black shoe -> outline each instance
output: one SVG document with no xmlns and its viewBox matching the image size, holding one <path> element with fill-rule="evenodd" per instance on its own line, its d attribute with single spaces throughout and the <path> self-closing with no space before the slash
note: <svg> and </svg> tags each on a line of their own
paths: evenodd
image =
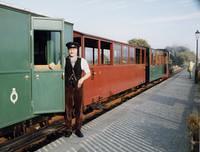
<svg viewBox="0 0 200 152">
<path fill-rule="evenodd" d="M 84 136 L 80 130 L 76 130 L 75 133 L 77 136 L 81 138 L 81 137 L 85 137 Z"/>
<path fill-rule="evenodd" d="M 70 137 L 72 135 L 72 131 L 65 131 L 64 134 L 65 137 Z"/>
</svg>

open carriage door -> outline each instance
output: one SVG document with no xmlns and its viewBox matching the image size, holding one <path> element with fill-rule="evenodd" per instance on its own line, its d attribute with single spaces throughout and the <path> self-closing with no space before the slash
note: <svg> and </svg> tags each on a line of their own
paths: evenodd
<svg viewBox="0 0 200 152">
<path fill-rule="evenodd" d="M 64 112 L 64 79 L 63 72 L 64 74 L 63 62 L 64 56 L 63 52 L 64 47 L 63 42 L 64 44 L 64 21 L 61 19 L 57 19 L 38 17 L 32 17 L 32 62 L 33 66 L 32 75 L 32 98 L 33 112 L 36 114 L 47 113 L 60 112 Z"/>
</svg>

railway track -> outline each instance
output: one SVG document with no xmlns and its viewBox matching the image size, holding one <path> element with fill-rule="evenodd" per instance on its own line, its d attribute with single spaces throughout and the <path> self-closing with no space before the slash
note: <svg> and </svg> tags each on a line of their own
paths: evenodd
<svg viewBox="0 0 200 152">
<path fill-rule="evenodd" d="M 37 132 L 27 134 L 16 138 L 5 143 L 0 145 L 0 151 L 3 152 L 15 152 L 32 151 L 36 150 L 62 136 L 62 133 L 65 129 L 64 121 L 63 117 L 59 117 L 58 120 L 50 125 L 36 131 Z M 84 124 L 92 120 L 106 112 L 123 103 L 129 99 L 134 97 L 135 96 L 156 85 L 162 82 L 167 79 L 159 79 L 157 80 L 145 85 L 140 85 L 139 87 L 130 89 L 125 91 L 121 93 L 116 96 L 111 97 L 101 102 L 103 104 L 101 104 L 97 107 L 95 107 L 93 111 L 88 113 L 84 114 Z M 180 72 L 179 70 L 177 73 Z"/>
</svg>

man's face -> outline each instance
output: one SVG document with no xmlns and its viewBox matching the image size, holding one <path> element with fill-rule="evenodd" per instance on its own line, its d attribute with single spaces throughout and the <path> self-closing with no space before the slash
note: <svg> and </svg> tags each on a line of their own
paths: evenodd
<svg viewBox="0 0 200 152">
<path fill-rule="evenodd" d="M 67 51 L 69 51 L 69 56 L 72 57 L 77 56 L 77 48 L 71 48 Z"/>
</svg>

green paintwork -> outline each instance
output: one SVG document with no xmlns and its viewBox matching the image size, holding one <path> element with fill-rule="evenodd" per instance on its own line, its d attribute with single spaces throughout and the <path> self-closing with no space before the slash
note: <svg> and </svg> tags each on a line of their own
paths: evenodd
<svg viewBox="0 0 200 152">
<path fill-rule="evenodd" d="M 60 112 L 64 112 L 65 108 L 64 103 L 64 89 L 63 91 L 64 80 L 62 79 L 62 75 L 63 71 L 53 71 L 55 72 L 50 71 L 46 71 L 44 72 L 35 72 L 33 77 L 33 109 L 34 113 L 45 113 Z M 39 75 L 38 79 L 37 77 L 36 79 L 36 75 Z"/>
<path fill-rule="evenodd" d="M 30 36 L 30 17 L 29 15 L 17 12 L 2 8 L 0 8 L 0 53 L 1 51 L 0 60 L 0 72 L 13 72 L 18 70 L 22 70 L 25 71 L 30 69 L 30 40 L 29 42 Z"/>
<path fill-rule="evenodd" d="M 64 26 L 64 36 L 65 34 L 64 41 L 64 53 L 66 57 L 68 54 L 67 48 L 66 47 L 66 43 L 72 41 L 73 41 L 73 25 L 68 23 L 65 23 Z"/>
<path fill-rule="evenodd" d="M 0 74 L 0 93 L 1 91 L 0 98 L 0 128 L 19 122 L 28 118 L 32 117 L 31 102 L 31 83 L 30 74 L 28 73 L 14 73 L 12 74 Z M 18 95 L 18 99 L 15 104 L 11 102 L 10 97 L 10 96 L 12 92 L 12 88 L 16 88 L 16 91 Z M 25 76 L 29 76 L 30 77 L 26 79 Z"/>
<path fill-rule="evenodd" d="M 164 74 L 164 65 L 153 65 L 155 66 L 150 66 L 150 81 L 151 81 L 161 78 Z"/>
<path fill-rule="evenodd" d="M 1 32 L 0 39 L 0 98 L 0 128 L 19 122 L 32 117 L 31 102 L 31 80 L 30 57 L 30 15 L 18 12 L 19 11 L 13 11 L 9 9 L 1 8 L 0 6 L 0 34 Z M 15 104 L 11 102 L 10 97 L 13 88 L 16 88 L 18 95 L 18 99 Z"/>
</svg>

